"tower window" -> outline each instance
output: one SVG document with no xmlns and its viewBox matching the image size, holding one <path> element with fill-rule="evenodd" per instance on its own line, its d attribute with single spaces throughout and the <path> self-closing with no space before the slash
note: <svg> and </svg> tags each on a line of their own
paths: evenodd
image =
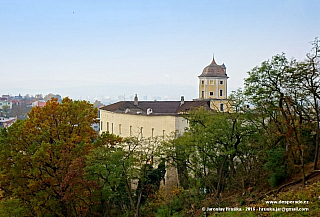
<svg viewBox="0 0 320 217">
<path fill-rule="evenodd" d="M 214 94 L 211 90 L 210 95 L 211 96 L 215 95 Z"/>
<path fill-rule="evenodd" d="M 202 91 L 202 98 L 204 98 L 204 91 Z"/>
<path fill-rule="evenodd" d="M 223 80 L 220 80 L 220 85 L 223 85 Z"/>
<path fill-rule="evenodd" d="M 223 96 L 223 90 L 220 90 L 220 96 Z"/>
<path fill-rule="evenodd" d="M 204 85 L 204 80 L 203 81 L 202 79 L 201 84 Z"/>
</svg>

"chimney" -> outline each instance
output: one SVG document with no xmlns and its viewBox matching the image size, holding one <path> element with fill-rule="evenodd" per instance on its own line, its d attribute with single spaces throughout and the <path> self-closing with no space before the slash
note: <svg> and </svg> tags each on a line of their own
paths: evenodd
<svg viewBox="0 0 320 217">
<path fill-rule="evenodd" d="M 184 96 L 181 96 L 181 102 L 180 106 L 182 106 L 184 103 Z"/>
<path fill-rule="evenodd" d="M 138 99 L 137 94 L 135 94 L 134 101 L 134 105 L 136 105 L 137 107 L 138 103 Z"/>
</svg>

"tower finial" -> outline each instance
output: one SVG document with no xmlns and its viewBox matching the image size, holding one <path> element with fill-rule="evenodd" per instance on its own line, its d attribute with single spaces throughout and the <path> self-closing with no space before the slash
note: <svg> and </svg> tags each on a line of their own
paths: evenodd
<svg viewBox="0 0 320 217">
<path fill-rule="evenodd" d="M 213 52 L 213 56 L 212 63 L 210 64 L 215 64 L 214 54 Z"/>
</svg>

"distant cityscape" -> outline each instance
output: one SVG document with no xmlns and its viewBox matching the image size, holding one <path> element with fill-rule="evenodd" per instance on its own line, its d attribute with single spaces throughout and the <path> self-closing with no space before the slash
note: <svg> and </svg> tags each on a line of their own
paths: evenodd
<svg viewBox="0 0 320 217">
<path fill-rule="evenodd" d="M 31 109 L 31 108 L 36 106 L 43 107 L 46 105 L 46 101 L 50 100 L 52 97 L 57 98 L 61 103 L 61 96 L 58 94 L 53 94 L 51 93 L 44 96 L 41 94 L 31 95 L 27 94 L 23 97 L 21 94 L 14 96 L 8 94 L 6 95 L 2 95 L 0 98 L 0 128 L 4 127 L 8 127 L 12 125 L 15 121 L 19 119 L 23 120 L 27 118 L 27 114 Z"/>
<path fill-rule="evenodd" d="M 36 106 L 43 107 L 45 106 L 47 101 L 51 99 L 52 97 L 57 98 L 60 103 L 64 97 L 59 94 L 50 93 L 46 95 L 39 93 L 34 95 L 30 94 L 23 95 L 19 94 L 18 95 L 4 94 L 0 95 L 0 128 L 7 127 L 11 126 L 15 121 L 19 119 L 23 120 L 27 118 L 28 111 L 30 113 L 31 108 Z M 90 101 L 95 107 L 99 108 L 100 106 L 107 105 L 114 103 L 118 101 L 134 101 L 134 94 L 128 95 L 123 94 L 116 97 L 111 97 L 107 96 L 98 98 L 98 96 L 94 97 L 81 97 L 73 100 L 83 100 Z M 147 101 L 162 101 L 176 100 L 180 97 L 160 96 L 151 96 L 145 95 L 143 96 L 139 96 L 140 100 Z"/>
<path fill-rule="evenodd" d="M 75 86 L 66 86 L 62 87 L 58 86 L 54 88 L 42 88 L 38 87 L 32 88 L 14 87 L 4 88 L 0 88 L 0 94 L 13 95 L 13 96 L 21 94 L 23 96 L 27 94 L 35 96 L 40 93 L 44 96 L 49 93 L 57 93 L 63 98 L 67 96 L 74 100 L 84 100 L 89 101 L 92 103 L 97 100 L 101 101 L 105 105 L 111 104 L 118 101 L 122 101 L 125 99 L 126 101 L 133 100 L 134 95 L 137 94 L 140 100 L 146 100 L 150 101 L 159 100 L 170 101 L 180 100 L 181 95 L 185 96 L 185 100 L 191 100 L 197 98 L 198 86 L 196 79 L 189 79 L 194 81 L 194 85 L 180 85 L 172 83 L 173 84 L 146 84 L 124 83 L 115 83 L 113 84 L 107 83 L 103 85 L 97 84 L 96 85 L 92 84 Z M 197 76 L 198 73 L 194 75 Z"/>
</svg>

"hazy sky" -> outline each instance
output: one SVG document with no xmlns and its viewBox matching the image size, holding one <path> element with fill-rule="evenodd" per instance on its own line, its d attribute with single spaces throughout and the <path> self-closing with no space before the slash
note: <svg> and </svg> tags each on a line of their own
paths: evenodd
<svg viewBox="0 0 320 217">
<path fill-rule="evenodd" d="M 243 80 L 249 70 L 275 55 L 283 52 L 302 61 L 311 48 L 310 42 L 320 35 L 320 0 L 314 0 L 206 0 L 187 0 L 183 1 L 169 0 L 111 0 L 67 0 L 0 0 L 0 94 L 32 94 L 39 93 L 46 94 L 50 92 L 74 98 L 117 96 L 123 94 L 127 96 L 135 94 L 178 97 L 183 94 L 187 100 L 198 96 L 198 78 L 204 67 L 211 63 L 213 53 L 218 64 L 226 63 L 229 91 L 243 86 Z"/>
</svg>

